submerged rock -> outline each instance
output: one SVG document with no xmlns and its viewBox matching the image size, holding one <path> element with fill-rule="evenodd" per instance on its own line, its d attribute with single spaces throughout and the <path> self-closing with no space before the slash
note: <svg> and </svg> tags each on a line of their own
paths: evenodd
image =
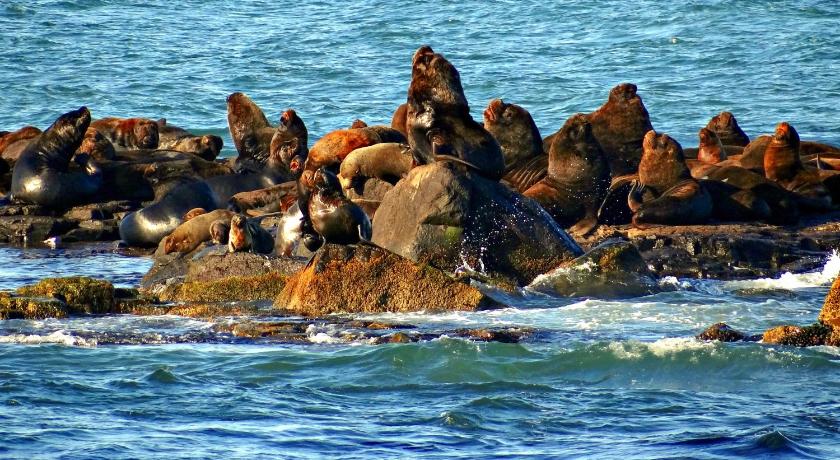
<svg viewBox="0 0 840 460">
<path fill-rule="evenodd" d="M 536 279 L 529 287 L 536 291 L 555 295 L 606 298 L 625 298 L 652 294 L 660 291 L 655 275 L 650 271 L 640 253 L 631 242 L 618 239 L 611 239 L 600 244 L 582 256 L 564 264 L 560 267 Z"/>
<path fill-rule="evenodd" d="M 461 171 L 451 164 L 438 162 L 412 169 L 409 174 L 384 196 L 373 223 L 373 243 L 415 262 L 430 264 L 451 273 L 463 265 L 479 268 L 491 278 L 506 278 L 520 285 L 526 285 L 539 275 L 581 255 L 583 251 L 536 202 L 513 191 L 501 184 L 474 173 Z"/>
<path fill-rule="evenodd" d="M 319 316 L 339 312 L 393 312 L 459 310 L 474 310 L 498 307 L 498 303 L 470 285 L 454 279 L 432 266 L 416 263 L 384 249 L 368 245 L 346 246 L 328 244 L 316 253 L 308 266 L 288 279 L 285 287 L 274 303 L 275 307 L 283 308 L 308 316 Z"/>
</svg>

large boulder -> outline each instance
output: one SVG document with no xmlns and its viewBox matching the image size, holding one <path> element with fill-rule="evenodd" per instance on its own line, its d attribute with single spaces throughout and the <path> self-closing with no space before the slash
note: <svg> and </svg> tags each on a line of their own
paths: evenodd
<svg viewBox="0 0 840 460">
<path fill-rule="evenodd" d="M 112 312 L 115 303 L 114 296 L 114 286 L 108 281 L 76 276 L 78 277 L 52 278 L 46 278 L 33 285 L 29 285 L 18 288 L 16 292 L 19 296 L 26 297 L 55 298 L 59 299 L 66 304 L 67 310 L 72 314 L 103 314 Z"/>
<path fill-rule="evenodd" d="M 529 287 L 536 291 L 557 295 L 579 297 L 616 298 L 634 297 L 656 293 L 659 289 L 656 276 L 652 273 L 636 247 L 629 241 L 618 239 L 610 239 L 603 242 L 585 254 L 536 279 Z"/>
<path fill-rule="evenodd" d="M 840 276 L 834 282 L 826 298 L 823 306 L 819 315 L 818 320 L 823 323 L 836 328 L 840 328 Z"/>
<path fill-rule="evenodd" d="M 479 269 L 491 278 L 500 278 L 512 281 L 520 285 L 527 285 L 537 276 L 581 255 L 583 251 L 536 202 L 517 193 L 498 183 L 449 163 L 440 162 L 415 168 L 386 195 L 376 213 L 373 225 L 373 243 L 416 262 L 430 264 L 440 269 L 451 272 L 466 265 Z"/>
<path fill-rule="evenodd" d="M 319 316 L 339 312 L 364 313 L 457 310 L 469 311 L 496 307 L 500 305 L 469 284 L 452 278 L 436 268 L 420 263 L 416 263 L 389 251 L 369 245 L 349 246 L 327 244 L 317 252 L 306 268 L 288 279 L 282 292 L 275 301 L 275 307 L 285 309 L 308 316 Z"/>
</svg>

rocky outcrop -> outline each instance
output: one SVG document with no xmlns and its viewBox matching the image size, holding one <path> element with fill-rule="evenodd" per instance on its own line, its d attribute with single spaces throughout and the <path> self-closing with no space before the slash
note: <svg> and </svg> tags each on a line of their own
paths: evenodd
<svg viewBox="0 0 840 460">
<path fill-rule="evenodd" d="M 829 292 L 827 295 L 822 308 L 818 317 L 818 320 L 823 323 L 831 326 L 840 329 L 840 276 L 833 283 Z"/>
<path fill-rule="evenodd" d="M 32 319 L 63 318 L 69 315 L 66 303 L 59 299 L 48 297 L 23 297 L 14 295 L 8 292 L 0 292 L 0 320 L 13 319 Z"/>
<path fill-rule="evenodd" d="M 141 291 L 147 294 L 156 296 L 162 301 L 207 302 L 270 300 L 275 298 L 282 290 L 288 277 L 302 268 L 306 261 L 298 258 L 275 257 L 243 252 L 229 253 L 221 246 L 203 246 L 189 254 L 158 255 L 153 266 L 141 281 Z"/>
<path fill-rule="evenodd" d="M 139 203 L 124 201 L 114 201 L 80 206 L 64 211 L 56 211 L 35 205 L 12 205 L 0 207 L 0 243 L 5 243 L 24 246 L 35 246 L 44 245 L 43 241 L 50 237 L 57 237 L 65 243 L 101 241 L 112 241 L 118 239 L 118 220 L 126 213 L 139 207 Z"/>
<path fill-rule="evenodd" d="M 564 264 L 560 267 L 544 275 L 540 276 L 528 287 L 533 290 L 554 295 L 584 297 L 593 296 L 601 299 L 634 297 L 656 293 L 660 290 L 655 276 L 648 268 L 646 263 L 634 245 L 628 241 L 619 239 L 610 239 L 600 244 L 582 256 Z"/>
<path fill-rule="evenodd" d="M 274 303 L 275 307 L 281 308 L 307 316 L 319 316 L 340 312 L 358 313 L 458 310 L 475 310 L 495 307 L 500 305 L 472 286 L 450 277 L 438 269 L 425 264 L 413 262 L 389 251 L 369 245 L 347 246 L 328 244 L 316 253 L 307 267 L 288 279 L 285 287 Z"/>
<path fill-rule="evenodd" d="M 373 242 L 386 249 L 418 263 L 426 263 L 451 273 L 465 264 L 479 268 L 491 278 L 509 279 L 520 285 L 527 285 L 537 276 L 581 255 L 583 251 L 554 221 L 537 203 L 514 192 L 501 184 L 447 163 L 440 162 L 415 168 L 386 195 L 378 209 L 373 224 Z"/>
<path fill-rule="evenodd" d="M 821 323 L 816 323 L 812 325 L 803 327 L 786 325 L 772 328 L 767 331 L 763 334 L 763 342 L 770 344 L 788 345 L 792 346 L 803 347 L 826 345 L 833 332 L 831 327 Z"/>
<path fill-rule="evenodd" d="M 46 278 L 33 285 L 24 286 L 16 290 L 16 294 L 23 297 L 36 297 L 55 298 L 64 302 L 70 314 L 103 314 L 112 312 L 114 304 L 114 288 L 111 282 L 84 277 L 67 277 L 65 278 Z"/>
<path fill-rule="evenodd" d="M 728 342 L 736 342 L 750 339 L 749 336 L 742 332 L 734 329 L 723 323 L 716 323 L 708 328 L 704 331 L 696 336 L 697 340 Z"/>
</svg>

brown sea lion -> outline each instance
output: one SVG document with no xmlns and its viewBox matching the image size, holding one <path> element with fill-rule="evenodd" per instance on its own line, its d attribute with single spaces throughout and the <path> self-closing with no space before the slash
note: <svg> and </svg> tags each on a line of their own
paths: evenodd
<svg viewBox="0 0 840 460">
<path fill-rule="evenodd" d="M 680 144 L 666 134 L 659 134 L 652 130 L 645 135 L 643 142 L 643 152 L 639 165 L 638 183 L 634 185 L 628 197 L 628 204 L 633 213 L 633 224 L 637 226 L 649 224 L 685 225 L 706 223 L 712 213 L 712 203 L 710 195 L 692 176 L 686 164 Z"/>
<path fill-rule="evenodd" d="M 521 193 L 523 192 L 546 177 L 549 160 L 549 155 L 541 155 L 515 166 L 507 171 L 502 181 L 506 183 Z"/>
<path fill-rule="evenodd" d="M 739 126 L 737 120 L 731 112 L 724 111 L 713 117 L 707 124 L 706 128 L 714 132 L 720 140 L 723 145 L 746 146 L 750 143 L 750 139 Z"/>
<path fill-rule="evenodd" d="M 727 159 L 727 154 L 721 141 L 713 131 L 707 128 L 701 128 L 698 134 L 699 140 L 699 144 L 697 156 L 697 160 L 709 164 L 715 164 Z"/>
<path fill-rule="evenodd" d="M 313 190 L 308 203 L 310 220 L 313 228 L 326 243 L 349 244 L 370 241 L 372 233 L 371 223 L 365 212 L 358 206 L 344 196 L 338 177 L 323 167 L 313 173 Z"/>
<path fill-rule="evenodd" d="M 404 142 L 404 138 L 399 131 L 390 128 L 373 126 L 369 127 L 338 130 L 328 133 L 316 142 L 309 151 L 305 166 L 306 170 L 314 171 L 322 167 L 337 169 L 340 163 L 354 150 L 380 143 L 389 142 Z"/>
<path fill-rule="evenodd" d="M 353 151 L 342 161 L 338 177 L 343 189 L 349 189 L 360 185 L 363 180 L 369 178 L 375 178 L 383 180 L 393 185 L 401 178 L 405 176 L 411 168 L 413 163 L 410 147 L 406 144 L 392 143 L 382 143 L 357 149 Z"/>
<path fill-rule="evenodd" d="M 270 145 L 277 129 L 269 123 L 264 113 L 249 97 L 239 91 L 227 97 L 227 114 L 229 130 L 238 154 L 235 164 L 235 170 L 258 171 L 266 162 L 270 152 Z"/>
<path fill-rule="evenodd" d="M 198 136 L 180 127 L 168 123 L 166 119 L 159 119 L 157 122 L 159 133 L 159 144 L 158 148 L 162 150 L 170 150 L 174 151 L 194 154 L 206 160 L 211 161 L 215 160 L 223 146 L 223 141 L 220 136 L 210 135 L 206 135 Z"/>
<path fill-rule="evenodd" d="M 156 122 L 150 119 L 144 118 L 126 118 L 108 117 L 100 119 L 91 122 L 90 128 L 98 131 L 107 139 L 111 142 L 116 150 L 157 149 L 159 142 L 159 135 L 158 126 Z"/>
<path fill-rule="evenodd" d="M 622 83 L 611 89 L 607 102 L 588 116 L 596 139 L 601 146 L 608 160 L 612 177 L 636 173 L 642 154 L 642 145 L 643 139 L 647 132 L 653 129 L 648 112 L 638 94 L 636 84 Z"/>
<path fill-rule="evenodd" d="M 368 127 L 367 123 L 360 119 L 356 119 L 350 124 L 350 129 L 363 128 Z"/>
<path fill-rule="evenodd" d="M 100 162 L 114 160 L 116 156 L 116 151 L 111 141 L 107 138 L 98 130 L 90 128 L 86 132 L 83 141 L 75 154 L 86 154 Z"/>
<path fill-rule="evenodd" d="M 548 155 L 549 159 L 547 176 L 522 194 L 538 201 L 562 227 L 570 227 L 573 233 L 587 234 L 597 226 L 597 213 L 610 185 L 610 173 L 606 158 L 594 136 L 586 115 L 576 114 L 569 118 L 554 139 Z"/>
<path fill-rule="evenodd" d="M 829 144 L 812 141 L 800 141 L 800 155 L 814 155 L 819 154 L 840 155 L 840 147 Z"/>
<path fill-rule="evenodd" d="M 229 201 L 229 208 L 241 213 L 252 214 L 252 211 L 259 211 L 259 213 L 285 211 L 297 202 L 297 185 L 295 181 L 291 181 L 269 187 L 257 190 L 235 194 Z"/>
<path fill-rule="evenodd" d="M 87 155 L 76 156 L 74 165 L 73 158 L 74 154 L 81 144 L 90 122 L 90 112 L 85 106 L 75 110 L 62 115 L 46 130 L 26 146 L 15 165 L 12 176 L 11 189 L 12 199 L 26 203 L 36 204 L 55 209 L 63 209 L 71 206 L 88 202 L 99 190 L 102 184 L 102 171 Z"/>
<path fill-rule="evenodd" d="M 187 222 L 196 217 L 200 215 L 206 214 L 208 212 L 203 208 L 194 208 L 183 215 L 182 220 L 183 222 Z"/>
<path fill-rule="evenodd" d="M 209 228 L 211 243 L 218 245 L 227 245 L 229 236 L 230 226 L 230 219 L 219 219 L 211 223 Z"/>
<path fill-rule="evenodd" d="M 484 112 L 484 128 L 497 140 L 503 153 L 507 172 L 514 167 L 528 161 L 533 158 L 544 154 L 542 139 L 539 130 L 530 113 L 525 109 L 515 104 L 506 103 L 500 99 L 494 99 L 488 105 Z"/>
<path fill-rule="evenodd" d="M 228 238 L 228 252 L 242 252 L 246 251 L 261 254 L 270 254 L 274 249 L 274 239 L 268 231 L 262 228 L 257 220 L 249 219 L 245 216 L 240 214 L 235 214 L 230 221 L 230 228 Z"/>
<path fill-rule="evenodd" d="M 35 138 L 41 134 L 41 130 L 32 126 L 26 126 L 16 131 L 10 132 L 0 138 L 0 156 L 7 160 L 16 161 L 19 156 L 27 145 Z"/>
<path fill-rule="evenodd" d="M 437 161 L 450 161 L 461 164 L 492 180 L 500 180 L 504 174 L 505 164 L 499 143 L 478 123 L 472 119 L 457 69 L 441 55 L 436 53 L 428 46 L 423 46 L 415 52 L 412 63 L 412 79 L 409 87 L 407 117 L 408 141 L 414 153 L 416 164 L 427 164 Z"/>
<path fill-rule="evenodd" d="M 408 133 L 406 125 L 407 121 L 407 116 L 408 104 L 404 103 L 399 105 L 392 116 L 391 124 L 390 126 L 401 133 L 408 138 Z"/>
<path fill-rule="evenodd" d="M 308 131 L 306 125 L 293 109 L 288 109 L 281 115 L 279 123 L 271 140 L 270 147 L 270 151 L 271 155 L 278 155 L 288 165 L 294 156 L 299 155 L 305 161 L 308 154 Z"/>
<path fill-rule="evenodd" d="M 817 170 L 808 170 L 803 166 L 799 153 L 800 140 L 797 132 L 788 122 L 782 122 L 777 125 L 774 134 L 765 151 L 763 164 L 765 177 L 797 195 L 800 205 L 815 210 L 823 210 L 830 209 L 832 205 L 831 195 L 824 185 Z"/>
<path fill-rule="evenodd" d="M 189 253 L 196 249 L 201 243 L 211 240 L 210 225 L 215 221 L 221 219 L 229 220 L 236 215 L 232 211 L 224 210 L 215 210 L 210 212 L 197 215 L 181 224 L 169 235 L 164 244 L 164 253 L 169 254 L 173 252 Z"/>
</svg>

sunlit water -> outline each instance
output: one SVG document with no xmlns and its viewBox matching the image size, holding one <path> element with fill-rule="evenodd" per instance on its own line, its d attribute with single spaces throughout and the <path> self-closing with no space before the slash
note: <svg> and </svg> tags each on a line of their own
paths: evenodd
<svg viewBox="0 0 840 460">
<path fill-rule="evenodd" d="M 239 340 L 215 326 L 235 319 L 208 321 L 171 317 L 112 317 L 0 322 L 0 457 L 439 457 L 836 457 L 840 418 L 840 350 L 827 347 L 797 349 L 759 344 L 702 343 L 690 337 L 718 320 L 754 334 L 779 324 L 813 323 L 839 263 L 833 258 L 820 273 L 738 282 L 662 280 L 674 290 L 651 296 L 615 301 L 552 298 L 527 291 L 504 299 L 511 308 L 477 313 L 382 315 L 371 318 L 415 325 L 422 331 L 441 333 L 463 327 L 529 327 L 536 331 L 519 344 L 479 343 L 448 337 L 412 344 L 370 345 L 365 339 L 348 343 L 328 323 L 310 329 L 308 345 Z M 227 155 L 233 152 L 226 128 L 225 97 L 235 90 L 250 94 L 276 123 L 282 109 L 293 106 L 305 120 L 314 139 L 357 118 L 384 124 L 405 97 L 413 50 L 427 42 L 457 65 L 476 119 L 491 98 L 502 97 L 530 109 L 544 135 L 556 130 L 570 114 L 597 109 L 613 85 L 626 80 L 637 83 L 657 129 L 671 133 L 686 146 L 696 144 L 696 133 L 717 111 L 732 110 L 749 135 L 770 132 L 777 121 L 790 120 L 803 137 L 840 143 L 840 67 L 840 6 L 828 1 L 647 2 L 369 2 L 365 3 L 183 1 L 4 1 L 0 7 L 0 129 L 11 130 L 28 123 L 44 128 L 59 114 L 84 104 L 96 115 L 167 117 L 172 123 L 225 137 Z M 9 289 L 48 276 L 85 275 L 107 278 L 122 286 L 135 286 L 152 262 L 96 249 L 0 249 L 0 288 Z"/>
</svg>

